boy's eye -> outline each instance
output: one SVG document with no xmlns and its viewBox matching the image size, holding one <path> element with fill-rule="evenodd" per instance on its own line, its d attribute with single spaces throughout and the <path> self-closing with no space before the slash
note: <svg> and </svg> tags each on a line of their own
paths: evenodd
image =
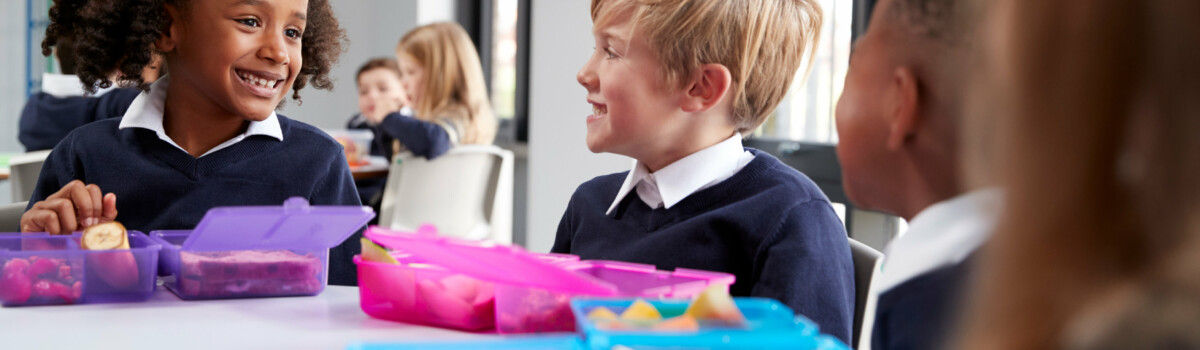
<svg viewBox="0 0 1200 350">
<path fill-rule="evenodd" d="M 294 38 L 299 38 L 302 36 L 302 32 L 298 30 L 294 29 L 287 29 L 284 34 L 290 38 L 296 39 Z"/>
<path fill-rule="evenodd" d="M 241 19 L 236 19 L 234 20 L 244 25 L 246 25 L 252 27 L 258 27 L 260 23 L 258 19 L 254 18 L 245 18 Z"/>
<path fill-rule="evenodd" d="M 607 56 L 607 58 L 611 59 L 619 57 L 615 54 L 615 52 L 610 48 L 605 48 L 604 50 Z"/>
</svg>

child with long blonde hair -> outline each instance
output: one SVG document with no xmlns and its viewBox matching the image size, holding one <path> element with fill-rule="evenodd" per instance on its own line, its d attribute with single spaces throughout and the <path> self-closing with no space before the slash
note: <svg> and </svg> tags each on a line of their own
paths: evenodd
<svg viewBox="0 0 1200 350">
<path fill-rule="evenodd" d="M 451 22 L 438 22 L 419 27 L 406 34 L 397 46 L 396 55 L 400 66 L 405 98 L 378 101 L 376 109 L 382 112 L 368 113 L 367 117 L 381 128 L 387 135 L 396 139 L 393 152 L 409 151 L 416 155 L 432 159 L 444 153 L 451 147 L 458 144 L 490 144 L 494 140 L 497 124 L 490 104 L 478 54 L 465 30 L 458 24 Z M 410 106 L 414 115 L 410 116 L 398 110 L 405 105 Z"/>
</svg>

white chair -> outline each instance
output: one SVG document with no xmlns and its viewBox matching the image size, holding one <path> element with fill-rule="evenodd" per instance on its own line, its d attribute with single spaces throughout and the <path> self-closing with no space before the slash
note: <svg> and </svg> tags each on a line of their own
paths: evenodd
<svg viewBox="0 0 1200 350">
<path fill-rule="evenodd" d="M 20 219 L 24 212 L 28 202 L 17 202 L 13 203 L 0 205 L 0 232 L 20 232 Z"/>
<path fill-rule="evenodd" d="M 10 181 L 12 188 L 12 202 L 22 202 L 27 201 L 31 198 L 44 162 L 52 150 L 42 150 L 22 154 L 11 157 L 9 161 L 10 173 Z"/>
<path fill-rule="evenodd" d="M 407 155 L 398 156 L 392 163 L 384 190 L 379 219 L 380 226 L 398 230 L 414 230 L 422 224 L 433 224 L 441 235 L 474 240 L 487 240 L 508 244 L 512 243 L 513 152 L 491 145 L 462 145 L 433 160 Z"/>
<path fill-rule="evenodd" d="M 879 268 L 879 263 L 883 258 L 883 254 L 868 246 L 853 239 L 848 238 L 851 249 L 852 257 L 855 273 L 856 296 L 855 301 L 855 309 L 853 323 L 853 332 L 851 344 L 860 344 L 860 338 L 865 335 L 869 344 L 870 334 L 864 334 L 863 320 L 873 320 L 873 316 L 867 318 L 867 310 L 874 307 L 867 307 L 873 276 Z"/>
</svg>

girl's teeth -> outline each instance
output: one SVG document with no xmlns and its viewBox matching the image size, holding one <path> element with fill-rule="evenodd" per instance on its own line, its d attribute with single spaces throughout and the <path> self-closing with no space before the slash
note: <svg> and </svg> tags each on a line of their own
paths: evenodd
<svg viewBox="0 0 1200 350">
<path fill-rule="evenodd" d="M 240 75 L 243 79 L 252 84 L 258 86 L 273 89 L 278 82 L 274 80 L 270 80 L 259 78 L 248 73 L 241 73 Z"/>
</svg>

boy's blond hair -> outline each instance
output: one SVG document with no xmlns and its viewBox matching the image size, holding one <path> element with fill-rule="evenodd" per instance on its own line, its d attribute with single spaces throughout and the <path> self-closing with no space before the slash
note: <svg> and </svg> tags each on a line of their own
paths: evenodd
<svg viewBox="0 0 1200 350">
<path fill-rule="evenodd" d="M 428 121 L 445 120 L 455 124 L 461 133 L 459 144 L 492 144 L 496 133 L 497 125 L 491 106 L 478 54 L 469 36 L 461 26 L 453 22 L 437 22 L 418 27 L 404 35 L 397 47 L 397 55 L 405 55 L 420 64 L 424 70 L 423 96 L 414 108 L 417 118 Z"/>
<path fill-rule="evenodd" d="M 679 88 L 694 78 L 700 65 L 714 63 L 723 65 L 730 70 L 732 81 L 728 95 L 733 103 L 731 117 L 739 132 L 744 134 L 752 131 L 762 124 L 786 94 L 795 74 L 807 56 L 811 58 L 816 49 L 822 22 L 822 10 L 815 0 L 592 0 L 591 14 L 595 27 L 603 27 L 618 17 L 629 16 L 635 37 L 640 35 L 656 53 L 663 72 L 660 81 L 670 88 Z"/>
</svg>

